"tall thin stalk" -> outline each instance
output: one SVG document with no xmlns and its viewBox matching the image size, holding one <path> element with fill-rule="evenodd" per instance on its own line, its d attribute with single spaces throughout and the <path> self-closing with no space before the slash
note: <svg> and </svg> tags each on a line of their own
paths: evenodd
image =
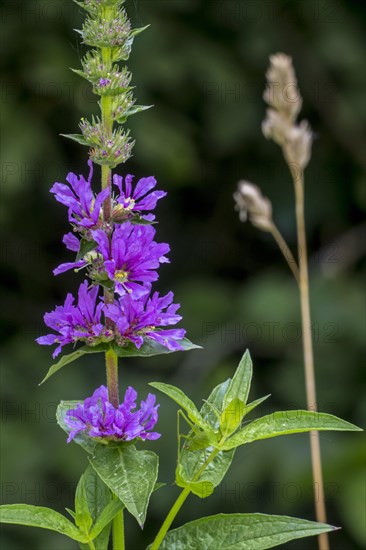
<svg viewBox="0 0 366 550">
<path fill-rule="evenodd" d="M 285 258 L 298 284 L 300 294 L 306 397 L 308 411 L 317 411 L 317 405 L 311 325 L 308 265 L 304 206 L 304 170 L 310 160 L 313 137 L 309 124 L 304 120 L 298 123 L 297 118 L 302 106 L 302 99 L 298 88 L 295 101 L 288 96 L 288 90 L 297 88 L 297 81 L 291 57 L 278 53 L 270 57 L 270 64 L 266 75 L 268 83 L 263 96 L 268 106 L 262 129 L 266 138 L 271 139 L 281 147 L 293 179 L 295 191 L 298 258 L 298 262 L 295 261 L 289 247 L 274 223 L 272 217 L 272 205 L 268 198 L 263 196 L 259 188 L 250 182 L 242 181 L 238 183 L 238 190 L 234 196 L 241 221 L 249 219 L 253 225 L 272 234 Z M 318 432 L 310 432 L 310 441 L 316 517 L 318 522 L 326 523 L 326 512 L 320 448 Z M 318 537 L 320 550 L 329 550 L 328 534 L 324 533 Z"/>
<path fill-rule="evenodd" d="M 313 348 L 311 328 L 311 322 L 307 246 L 305 221 L 304 184 L 303 171 L 295 172 L 291 170 L 294 182 L 295 192 L 298 251 L 299 270 L 300 276 L 299 285 L 301 308 L 303 343 L 304 364 L 307 407 L 309 411 L 317 411 L 317 403 Z M 319 432 L 315 431 L 310 433 L 311 456 L 314 487 L 314 499 L 317 521 L 323 523 L 327 523 L 323 477 L 322 470 Z M 329 538 L 327 533 L 319 534 L 319 550 L 329 550 Z"/>
<path fill-rule="evenodd" d="M 285 240 L 275 224 L 272 223 L 269 231 L 270 231 L 272 235 L 279 247 L 288 265 L 291 270 L 298 285 L 300 285 L 300 277 L 299 268 L 295 259 Z"/>
</svg>

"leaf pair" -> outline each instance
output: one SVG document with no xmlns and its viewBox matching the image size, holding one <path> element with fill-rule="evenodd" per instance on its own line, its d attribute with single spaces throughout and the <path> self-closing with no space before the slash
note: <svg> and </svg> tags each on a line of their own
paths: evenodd
<svg viewBox="0 0 366 550">
<path fill-rule="evenodd" d="M 63 367 L 70 363 L 75 361 L 86 354 L 105 352 L 111 347 L 119 357 L 132 357 L 136 356 L 145 357 L 150 357 L 156 355 L 173 353 L 173 351 L 153 340 L 146 338 L 143 345 L 138 350 L 132 342 L 125 346 L 118 346 L 115 342 L 107 343 L 102 343 L 95 346 L 90 346 L 86 345 L 81 347 L 77 350 L 67 355 L 63 355 L 59 361 L 53 365 L 52 365 L 44 378 L 40 384 L 42 384 Z M 187 339 L 182 339 L 179 344 L 183 347 L 183 351 L 188 351 L 194 349 L 200 349 L 200 346 L 195 345 Z"/>
<path fill-rule="evenodd" d="M 176 475 L 176 483 L 182 487 L 189 487 L 192 492 L 202 498 L 208 497 L 222 480 L 231 463 L 236 448 L 247 443 L 288 434 L 318 430 L 359 431 L 359 428 L 332 415 L 301 410 L 293 411 L 276 412 L 253 421 L 241 428 L 242 422 L 248 413 L 270 396 L 266 396 L 251 403 L 247 403 L 252 377 L 252 362 L 248 351 L 241 360 L 233 378 L 217 386 L 199 411 L 191 400 L 179 389 L 167 384 L 155 383 L 149 384 L 171 397 L 185 412 L 191 429 L 179 454 Z"/>
</svg>

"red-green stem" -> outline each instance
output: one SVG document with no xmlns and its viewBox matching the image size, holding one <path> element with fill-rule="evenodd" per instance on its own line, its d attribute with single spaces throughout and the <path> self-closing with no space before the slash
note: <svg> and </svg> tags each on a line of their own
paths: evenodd
<svg viewBox="0 0 366 550">
<path fill-rule="evenodd" d="M 118 358 L 115 352 L 110 348 L 106 353 L 106 371 L 107 381 L 109 400 L 113 405 L 113 406 L 117 408 L 119 404 L 118 378 Z"/>
</svg>

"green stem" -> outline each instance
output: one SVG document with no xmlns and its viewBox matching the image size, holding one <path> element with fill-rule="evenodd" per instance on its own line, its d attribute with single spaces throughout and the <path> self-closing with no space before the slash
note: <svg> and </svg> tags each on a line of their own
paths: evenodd
<svg viewBox="0 0 366 550">
<path fill-rule="evenodd" d="M 125 550 L 124 522 L 123 510 L 121 510 L 116 516 L 113 520 L 112 524 L 113 544 L 113 550 Z"/>
<path fill-rule="evenodd" d="M 152 545 L 150 550 L 158 550 L 170 527 L 180 509 L 189 495 L 191 491 L 188 485 L 183 490 L 178 497 L 168 514 Z"/>
<path fill-rule="evenodd" d="M 91 550 L 95 550 L 95 546 L 93 542 L 94 541 L 90 541 L 89 540 L 88 545 L 90 549 Z"/>
<path fill-rule="evenodd" d="M 189 495 L 191 491 L 190 486 L 186 486 L 182 491 L 175 502 L 168 514 L 159 531 L 153 543 L 152 542 L 151 550 L 158 550 L 169 529 L 180 509 Z M 215 458 L 219 451 L 219 449 L 214 449 L 214 450 L 207 459 L 198 471 L 194 477 L 192 481 L 193 482 L 197 481 L 201 475 L 213 459 Z"/>
</svg>

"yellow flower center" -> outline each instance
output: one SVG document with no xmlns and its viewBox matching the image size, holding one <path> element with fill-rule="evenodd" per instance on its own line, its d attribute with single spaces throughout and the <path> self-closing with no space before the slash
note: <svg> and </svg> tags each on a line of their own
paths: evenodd
<svg viewBox="0 0 366 550">
<path fill-rule="evenodd" d="M 114 278 L 119 282 L 123 282 L 127 281 L 128 277 L 128 272 L 123 270 L 116 270 L 114 274 Z"/>
</svg>

